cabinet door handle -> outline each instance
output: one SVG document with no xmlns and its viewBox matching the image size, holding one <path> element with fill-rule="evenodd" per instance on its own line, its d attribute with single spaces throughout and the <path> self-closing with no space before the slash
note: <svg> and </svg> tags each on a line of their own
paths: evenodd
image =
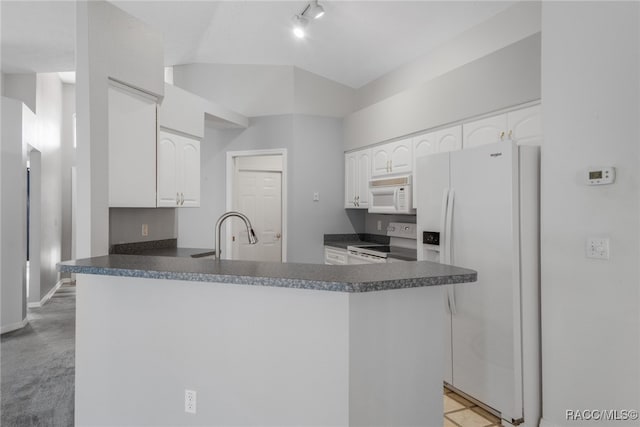
<svg viewBox="0 0 640 427">
<path fill-rule="evenodd" d="M 179 205 L 180 203 L 180 197 L 178 191 L 176 194 L 176 205 Z"/>
<path fill-rule="evenodd" d="M 181 191 L 180 196 L 180 205 L 183 205 L 184 203 L 184 195 Z"/>
<path fill-rule="evenodd" d="M 392 172 L 392 160 L 390 160 L 389 163 L 389 168 L 390 170 L 388 171 Z"/>
<path fill-rule="evenodd" d="M 514 139 L 512 138 L 513 132 L 512 130 L 509 130 L 508 135 L 509 139 Z"/>
<path fill-rule="evenodd" d="M 505 132 L 503 131 L 501 131 L 500 135 L 500 139 L 501 141 L 504 140 Z"/>
</svg>

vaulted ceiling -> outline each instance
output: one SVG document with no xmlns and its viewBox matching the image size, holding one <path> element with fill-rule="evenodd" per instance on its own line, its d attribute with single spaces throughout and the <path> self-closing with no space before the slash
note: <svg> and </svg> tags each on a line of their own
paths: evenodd
<svg viewBox="0 0 640 427">
<path fill-rule="evenodd" d="M 322 18 L 310 22 L 306 39 L 297 39 L 291 34 L 292 17 L 304 9 L 307 1 L 110 1 L 115 5 L 163 34 L 165 41 L 165 65 L 195 63 L 293 65 L 355 88 L 359 87 L 400 66 L 428 53 L 432 49 L 509 7 L 515 1 L 320 1 L 327 13 Z M 71 1 L 1 1 L 2 72 L 42 72 L 74 70 L 75 19 L 75 4 Z"/>
</svg>

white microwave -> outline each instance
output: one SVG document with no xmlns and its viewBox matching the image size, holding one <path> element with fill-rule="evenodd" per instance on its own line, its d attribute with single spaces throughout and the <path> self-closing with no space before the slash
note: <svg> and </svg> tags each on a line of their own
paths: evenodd
<svg viewBox="0 0 640 427">
<path fill-rule="evenodd" d="M 400 214 L 412 214 L 416 212 L 412 207 L 412 202 L 411 175 L 401 175 L 403 176 L 388 177 L 372 179 L 369 183 L 370 197 L 368 212 L 373 213 Z"/>
</svg>

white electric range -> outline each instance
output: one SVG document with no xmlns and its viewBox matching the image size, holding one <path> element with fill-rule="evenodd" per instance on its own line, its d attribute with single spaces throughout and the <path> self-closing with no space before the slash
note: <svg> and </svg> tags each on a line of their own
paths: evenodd
<svg viewBox="0 0 640 427">
<path fill-rule="evenodd" d="M 371 243 L 359 245 L 352 245 L 347 247 L 348 255 L 347 264 L 365 264 L 395 262 L 409 261 L 416 260 L 417 234 L 416 224 L 408 223 L 390 223 L 387 229 L 387 234 L 390 238 L 389 245 L 375 244 Z"/>
</svg>

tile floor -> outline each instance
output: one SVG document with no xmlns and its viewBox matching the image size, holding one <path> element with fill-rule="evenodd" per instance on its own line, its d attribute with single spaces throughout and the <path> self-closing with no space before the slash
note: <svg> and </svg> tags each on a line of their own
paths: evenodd
<svg viewBox="0 0 640 427">
<path fill-rule="evenodd" d="M 444 391 L 444 427 L 477 427 L 502 426 L 500 419 L 469 401 L 445 388 Z"/>
</svg>

